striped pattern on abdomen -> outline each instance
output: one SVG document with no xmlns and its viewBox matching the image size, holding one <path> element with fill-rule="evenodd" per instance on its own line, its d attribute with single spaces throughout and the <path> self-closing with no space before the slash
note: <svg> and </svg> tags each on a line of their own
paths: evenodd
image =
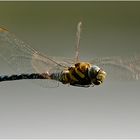
<svg viewBox="0 0 140 140">
<path fill-rule="evenodd" d="M 44 73 L 42 74 L 37 73 L 34 73 L 30 74 L 23 74 L 15 75 L 11 75 L 7 76 L 9 75 L 0 76 L 0 82 L 7 81 L 17 80 L 28 79 L 48 79 L 48 75 Z"/>
</svg>

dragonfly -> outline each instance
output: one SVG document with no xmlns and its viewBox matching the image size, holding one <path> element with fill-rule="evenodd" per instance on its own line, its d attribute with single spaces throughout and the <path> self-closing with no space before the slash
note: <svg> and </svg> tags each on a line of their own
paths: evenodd
<svg viewBox="0 0 140 140">
<path fill-rule="evenodd" d="M 0 82 L 18 80 L 29 79 L 33 81 L 38 81 L 40 84 L 44 83 L 46 87 L 59 87 L 60 83 L 63 85 L 68 85 L 80 87 L 93 87 L 102 84 L 106 79 L 110 78 L 114 78 L 114 80 L 120 79 L 127 80 L 140 80 L 140 57 L 139 55 L 126 58 L 118 57 L 104 57 L 96 58 L 90 61 L 81 61 L 79 57 L 79 53 L 80 39 L 82 27 L 82 23 L 81 21 L 77 23 L 76 38 L 76 49 L 74 58 L 56 57 L 49 56 L 46 54 L 40 52 L 33 48 L 29 45 L 21 40 L 12 33 L 5 29 L 0 27 L 0 57 L 5 60 L 16 73 L 17 74 L 5 75 L 0 74 Z"/>
</svg>

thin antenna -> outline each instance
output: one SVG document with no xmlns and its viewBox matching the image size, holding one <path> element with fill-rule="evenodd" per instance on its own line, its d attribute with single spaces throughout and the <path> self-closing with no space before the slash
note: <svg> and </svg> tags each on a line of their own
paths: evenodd
<svg viewBox="0 0 140 140">
<path fill-rule="evenodd" d="M 77 25 L 76 39 L 76 53 L 75 58 L 76 64 L 79 60 L 79 50 L 80 38 L 81 30 L 82 22 L 80 21 Z"/>
</svg>

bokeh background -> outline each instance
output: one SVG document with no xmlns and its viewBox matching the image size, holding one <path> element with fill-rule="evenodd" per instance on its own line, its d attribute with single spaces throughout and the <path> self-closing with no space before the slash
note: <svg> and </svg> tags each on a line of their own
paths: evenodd
<svg viewBox="0 0 140 140">
<path fill-rule="evenodd" d="M 127 81 L 125 82 L 106 82 L 102 85 L 94 88 L 81 88 L 61 86 L 58 88 L 43 88 L 25 80 L 21 81 L 9 82 L 0 83 L 0 138 L 140 138 L 139 129 L 140 131 L 140 82 Z M 6 28 L 33 47 L 49 55 L 54 56 L 74 57 L 75 53 L 75 37 L 77 22 L 82 21 L 83 23 L 80 48 L 80 54 L 82 59 L 92 59 L 97 56 L 99 57 L 120 55 L 129 56 L 136 53 L 139 54 L 140 50 L 140 2 L 99 2 L 94 2 L 0 2 L 0 26 Z M 10 70 L 1 59 L 0 74 L 3 75 L 2 71 Z"/>
</svg>

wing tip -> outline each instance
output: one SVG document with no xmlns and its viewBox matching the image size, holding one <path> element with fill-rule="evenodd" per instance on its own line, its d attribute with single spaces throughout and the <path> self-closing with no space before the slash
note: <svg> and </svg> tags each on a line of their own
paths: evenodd
<svg viewBox="0 0 140 140">
<path fill-rule="evenodd" d="M 0 27 L 0 32 L 8 32 L 8 30 L 6 28 Z"/>
</svg>

